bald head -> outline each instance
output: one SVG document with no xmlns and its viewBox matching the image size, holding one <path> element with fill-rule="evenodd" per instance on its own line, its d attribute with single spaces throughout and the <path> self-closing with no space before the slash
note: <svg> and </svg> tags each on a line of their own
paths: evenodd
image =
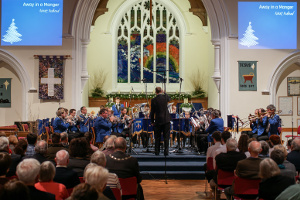
<svg viewBox="0 0 300 200">
<path fill-rule="evenodd" d="M 300 139 L 298 138 L 297 138 L 293 140 L 291 144 L 291 149 L 294 151 L 300 151 Z"/>
<path fill-rule="evenodd" d="M 126 148 L 126 141 L 123 137 L 120 137 L 116 138 L 114 142 L 115 150 L 120 150 L 124 152 L 125 152 Z"/>
<path fill-rule="evenodd" d="M 69 159 L 69 153 L 65 150 L 61 150 L 57 152 L 56 155 L 55 162 L 56 160 L 57 165 L 66 166 L 68 165 Z"/>
<path fill-rule="evenodd" d="M 250 143 L 248 147 L 248 151 L 250 152 L 251 157 L 258 157 L 258 155 L 261 151 L 262 150 L 261 145 L 261 143 L 257 141 L 254 141 L 250 142 Z"/>
</svg>

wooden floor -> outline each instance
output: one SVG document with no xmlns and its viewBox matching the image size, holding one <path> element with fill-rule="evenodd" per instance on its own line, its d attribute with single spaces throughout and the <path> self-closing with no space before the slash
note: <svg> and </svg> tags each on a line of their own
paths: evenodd
<svg viewBox="0 0 300 200">
<path fill-rule="evenodd" d="M 212 199 L 210 198 L 206 198 L 205 194 L 201 195 L 196 194 L 196 192 L 204 192 L 205 190 L 205 181 L 203 180 L 168 180 L 166 185 L 165 180 L 143 180 L 141 184 L 143 188 L 145 199 L 146 200 L 190 200 L 207 199 Z"/>
</svg>

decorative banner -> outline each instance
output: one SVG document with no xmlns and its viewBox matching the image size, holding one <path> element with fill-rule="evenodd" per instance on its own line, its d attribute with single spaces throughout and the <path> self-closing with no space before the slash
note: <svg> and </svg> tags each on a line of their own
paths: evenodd
<svg viewBox="0 0 300 200">
<path fill-rule="evenodd" d="M 0 78 L 0 107 L 11 107 L 11 78 Z"/>
<path fill-rule="evenodd" d="M 63 85 L 64 81 L 63 72 L 63 62 L 64 58 L 63 56 L 50 58 L 49 56 L 46 56 L 46 59 L 39 55 L 39 99 L 62 99 L 64 98 L 63 91 Z"/>
<path fill-rule="evenodd" d="M 238 61 L 239 69 L 239 91 L 257 91 L 257 69 L 256 71 L 257 65 L 257 61 Z"/>
</svg>

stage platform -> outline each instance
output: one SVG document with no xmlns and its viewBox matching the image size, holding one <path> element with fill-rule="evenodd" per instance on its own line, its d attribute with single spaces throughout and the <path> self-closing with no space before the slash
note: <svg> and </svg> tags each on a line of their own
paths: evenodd
<svg viewBox="0 0 300 200">
<path fill-rule="evenodd" d="M 130 155 L 137 158 L 139 163 L 140 169 L 143 179 L 149 180 L 156 179 L 165 179 L 165 163 L 166 165 L 166 174 L 168 179 L 183 180 L 203 180 L 205 172 L 204 171 L 203 166 L 206 162 L 206 155 L 201 155 L 197 152 L 191 148 L 184 148 L 181 153 L 177 153 L 175 148 L 169 148 L 169 155 L 165 157 L 162 150 L 159 156 L 155 156 L 153 148 L 149 148 L 150 152 L 145 152 L 146 148 L 134 148 Z"/>
</svg>

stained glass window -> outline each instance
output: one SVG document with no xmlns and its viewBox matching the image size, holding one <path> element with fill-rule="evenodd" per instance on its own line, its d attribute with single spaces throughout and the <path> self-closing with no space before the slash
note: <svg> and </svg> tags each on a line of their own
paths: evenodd
<svg viewBox="0 0 300 200">
<path fill-rule="evenodd" d="M 142 0 L 137 3 L 123 16 L 117 29 L 118 41 L 118 58 L 118 64 L 117 68 L 118 76 L 117 83 L 139 83 L 143 79 L 148 83 L 161 83 L 165 81 L 169 83 L 174 83 L 178 82 L 180 61 L 179 51 L 180 43 L 180 32 L 174 15 L 164 6 L 155 0 L 152 0 L 152 23 L 150 23 L 150 0 Z"/>
</svg>

